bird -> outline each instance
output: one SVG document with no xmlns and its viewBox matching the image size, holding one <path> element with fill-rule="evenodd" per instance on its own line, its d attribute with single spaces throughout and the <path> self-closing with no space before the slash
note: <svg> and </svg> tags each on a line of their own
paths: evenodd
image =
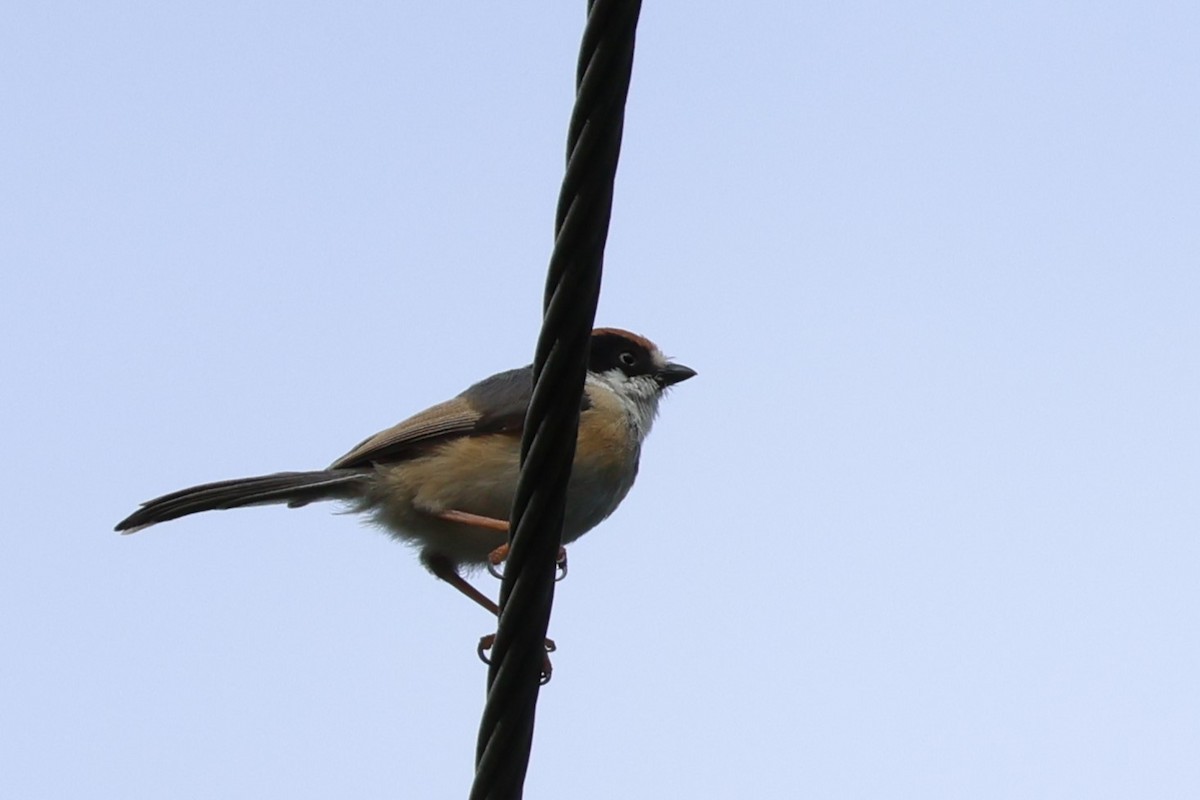
<svg viewBox="0 0 1200 800">
<path fill-rule="evenodd" d="M 316 501 L 343 501 L 398 540 L 416 547 L 422 564 L 433 574 L 496 616 L 499 606 L 467 580 L 465 574 L 501 563 L 507 550 L 508 521 L 519 475 L 521 436 L 533 388 L 533 367 L 529 365 L 497 373 L 476 383 L 448 401 L 438 403 L 361 442 L 325 469 L 271 474 L 201 484 L 149 500 L 115 526 L 115 530 L 128 535 L 155 525 L 200 512 L 273 504 L 301 507 Z M 667 359 L 652 341 L 620 328 L 597 328 L 591 332 L 576 447 L 568 488 L 562 534 L 563 546 L 572 543 L 611 515 L 630 491 L 637 475 L 642 446 L 657 415 L 661 398 L 669 388 L 698 374 L 691 368 Z M 560 551 L 560 566 L 565 572 L 565 551 Z"/>
</svg>

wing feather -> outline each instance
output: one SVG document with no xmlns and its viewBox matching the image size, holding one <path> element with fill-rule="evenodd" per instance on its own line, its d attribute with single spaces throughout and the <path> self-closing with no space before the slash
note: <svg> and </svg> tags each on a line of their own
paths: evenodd
<svg viewBox="0 0 1200 800">
<path fill-rule="evenodd" d="M 532 368 L 526 367 L 499 373 L 472 386 L 454 399 L 436 405 L 366 439 L 332 464 L 330 469 L 365 467 L 376 463 L 396 461 L 409 458 L 434 443 L 458 437 L 486 434 L 503 434 L 520 435 L 532 388 Z"/>
<path fill-rule="evenodd" d="M 332 464 L 330 469 L 364 467 L 374 463 L 401 460 L 412 455 L 424 446 L 433 442 L 470 434 L 474 431 L 480 415 L 471 410 L 459 397 L 449 401 L 438 404 L 364 440 Z"/>
</svg>

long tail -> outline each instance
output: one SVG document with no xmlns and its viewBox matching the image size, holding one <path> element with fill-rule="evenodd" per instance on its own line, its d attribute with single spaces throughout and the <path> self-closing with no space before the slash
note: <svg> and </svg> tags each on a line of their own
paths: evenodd
<svg viewBox="0 0 1200 800">
<path fill-rule="evenodd" d="M 363 471 L 342 469 L 305 472 L 285 472 L 262 476 L 209 483 L 177 491 L 143 503 L 142 507 L 116 525 L 115 531 L 131 533 L 154 524 L 205 511 L 266 504 L 287 503 L 291 508 L 315 501 L 337 499 L 349 499 L 359 496 L 370 474 Z"/>
</svg>

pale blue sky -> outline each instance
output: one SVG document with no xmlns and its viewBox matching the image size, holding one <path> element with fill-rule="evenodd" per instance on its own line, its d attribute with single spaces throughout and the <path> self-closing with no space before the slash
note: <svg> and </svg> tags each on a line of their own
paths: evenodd
<svg viewBox="0 0 1200 800">
<path fill-rule="evenodd" d="M 1194 3 L 692 3 L 648 2 L 643 14 L 599 322 L 640 330 L 701 374 L 671 395 L 646 450 L 638 485 L 617 515 L 574 547 L 552 620 L 557 673 L 542 697 L 527 797 L 1131 798 L 1200 796 L 1200 454 L 1200 8 Z M 4 373 L 6 535 L 0 539 L 0 797 L 37 798 L 465 797 L 485 683 L 473 644 L 494 625 L 387 538 L 326 506 L 207 514 L 124 539 L 110 529 L 143 499 L 204 480 L 323 466 L 365 436 L 533 354 L 584 3 L 41 3 L 10 8 L 0 29 L 0 347 Z"/>
</svg>

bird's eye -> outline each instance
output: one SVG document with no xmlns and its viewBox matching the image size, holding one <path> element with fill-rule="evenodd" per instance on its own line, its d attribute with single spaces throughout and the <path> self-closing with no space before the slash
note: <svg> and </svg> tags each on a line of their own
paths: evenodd
<svg viewBox="0 0 1200 800">
<path fill-rule="evenodd" d="M 625 351 L 619 354 L 619 359 L 622 364 L 628 367 L 632 367 L 638 362 L 636 357 L 631 351 Z"/>
</svg>

